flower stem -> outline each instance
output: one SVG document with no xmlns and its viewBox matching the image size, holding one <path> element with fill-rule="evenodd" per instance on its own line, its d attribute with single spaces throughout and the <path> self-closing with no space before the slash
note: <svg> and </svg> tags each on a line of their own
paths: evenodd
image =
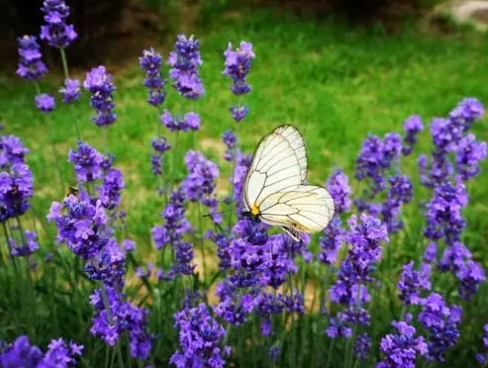
<svg viewBox="0 0 488 368">
<path fill-rule="evenodd" d="M 66 54 L 64 48 L 62 47 L 61 49 L 60 47 L 60 51 L 62 62 L 64 74 L 66 79 L 69 79 L 69 71 Z"/>
</svg>

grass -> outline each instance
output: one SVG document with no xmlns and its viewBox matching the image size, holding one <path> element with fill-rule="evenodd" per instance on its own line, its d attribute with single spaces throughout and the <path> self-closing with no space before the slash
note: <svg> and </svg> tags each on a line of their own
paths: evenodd
<svg viewBox="0 0 488 368">
<path fill-rule="evenodd" d="M 277 15 L 266 11 L 253 12 L 245 11 L 224 13 L 218 21 L 195 28 L 193 32 L 201 41 L 201 50 L 204 63 L 201 71 L 207 94 L 193 106 L 202 117 L 202 128 L 197 135 L 198 148 L 212 159 L 222 161 L 223 144 L 219 140 L 224 130 L 235 126 L 227 107 L 236 102 L 228 89 L 229 81 L 222 77 L 223 61 L 222 53 L 229 42 L 250 41 L 254 44 L 256 56 L 249 79 L 253 89 L 245 101 L 250 107 L 251 115 L 238 127 L 243 150 L 250 154 L 260 138 L 281 123 L 294 124 L 301 130 L 307 143 L 311 183 L 322 183 L 336 166 L 344 168 L 347 173 L 353 174 L 354 161 L 363 140 L 369 133 L 381 135 L 391 131 L 401 131 L 403 122 L 409 115 L 418 114 L 427 122 L 434 116 L 444 116 L 465 96 L 475 96 L 483 102 L 488 102 L 485 74 L 487 69 L 488 39 L 479 34 L 457 31 L 447 34 L 428 33 L 408 25 L 395 34 L 385 34 L 380 27 L 364 29 L 350 29 L 337 22 L 302 19 L 286 14 Z M 117 123 L 108 130 L 109 149 L 116 156 L 116 166 L 123 170 L 127 187 L 122 205 L 128 212 L 128 235 L 136 240 L 142 256 L 150 257 L 150 228 L 159 221 L 162 202 L 156 195 L 149 163 L 149 143 L 156 130 L 159 114 L 145 102 L 146 92 L 141 83 L 143 76 L 134 57 L 134 63 L 122 69 L 112 62 L 107 69 L 115 71 Z M 57 182 L 48 132 L 52 131 L 57 153 L 62 159 L 64 189 L 75 182 L 70 164 L 65 161 L 68 149 L 75 146 L 74 120 L 81 126 L 83 139 L 102 149 L 102 133 L 89 121 L 90 110 L 87 97 L 75 106 L 62 106 L 42 120 L 33 105 L 34 90 L 29 83 L 1 75 L 0 110 L 5 133 L 21 136 L 25 145 L 32 150 L 29 163 L 36 176 L 34 207 L 44 217 L 52 200 L 61 200 L 64 195 Z M 488 234 L 488 207 L 485 202 L 488 177 L 484 172 L 469 187 L 471 201 L 466 216 L 468 220 L 467 243 L 477 258 L 484 261 L 488 253 L 484 248 Z M 397 243 L 395 261 L 416 251 L 420 235 L 413 231 Z M 189 110 L 192 106 L 182 104 L 171 90 L 165 107 L 175 112 Z M 421 223 L 416 216 L 419 207 L 409 206 L 405 215 L 410 229 L 420 229 Z M 62 78 L 58 75 L 43 83 L 42 87 L 45 92 L 55 93 Z M 488 140 L 486 120 L 474 127 L 479 139 Z M 468 310 L 473 321 L 483 316 L 476 301 Z M 179 156 L 179 180 L 185 176 L 183 161 Z M 411 174 L 415 172 L 415 161 L 413 157 L 406 165 Z M 474 344 L 481 331 L 474 331 L 468 339 Z M 186 149 L 191 147 L 192 139 L 187 137 L 182 144 Z M 167 53 L 172 45 L 154 45 Z M 419 146 L 426 148 L 429 142 L 424 139 Z M 224 171 L 224 178 L 230 173 L 228 166 Z M 226 190 L 224 179 L 221 190 Z"/>
</svg>

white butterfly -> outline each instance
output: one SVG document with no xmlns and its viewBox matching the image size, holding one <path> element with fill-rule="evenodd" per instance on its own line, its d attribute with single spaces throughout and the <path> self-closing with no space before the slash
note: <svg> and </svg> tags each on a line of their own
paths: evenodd
<svg viewBox="0 0 488 368">
<path fill-rule="evenodd" d="M 242 214 L 254 220 L 261 220 L 269 225 L 282 227 L 296 242 L 300 240 L 299 232 L 314 233 L 326 228 L 334 214 L 334 202 L 328 190 L 322 187 L 304 184 L 307 174 L 307 157 L 303 137 L 297 129 L 290 125 L 282 125 L 261 140 L 256 149 L 249 169 L 245 179 L 243 194 L 245 209 Z"/>
</svg>

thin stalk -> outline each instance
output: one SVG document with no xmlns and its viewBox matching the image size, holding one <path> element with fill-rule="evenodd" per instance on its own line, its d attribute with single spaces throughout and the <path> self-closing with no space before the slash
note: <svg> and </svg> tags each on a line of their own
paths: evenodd
<svg viewBox="0 0 488 368">
<path fill-rule="evenodd" d="M 8 234 L 8 230 L 6 225 L 5 222 L 2 222 L 2 225 L 4 232 L 6 242 L 10 258 L 12 262 L 14 270 L 16 281 L 20 280 L 20 275 L 18 270 L 17 259 L 12 254 L 12 248 L 10 242 L 10 240 Z"/>
<path fill-rule="evenodd" d="M 168 193 L 166 189 L 165 176 L 165 157 L 164 153 L 160 155 L 161 173 L 161 190 L 163 191 L 164 199 L 164 205 L 166 206 L 168 202 Z M 159 141 L 162 140 L 161 124 L 162 124 L 159 118 L 162 114 L 163 112 L 161 107 L 159 107 L 158 110 L 157 131 L 157 136 Z"/>
<path fill-rule="evenodd" d="M 171 193 L 175 180 L 176 182 L 176 169 L 177 161 L 178 149 L 178 145 L 179 131 L 176 131 L 175 135 L 175 139 L 173 147 L 173 156 L 171 172 L 171 179 L 169 183 L 168 184 L 168 188 Z"/>
<path fill-rule="evenodd" d="M 325 368 L 329 368 L 331 360 L 332 354 L 333 349 L 335 341 L 335 338 L 331 338 L 330 340 L 329 347 L 327 355 L 327 359 L 326 363 Z"/>
<path fill-rule="evenodd" d="M 204 243 L 203 232 L 201 204 L 199 201 L 197 207 L 197 211 L 199 230 L 199 237 L 202 255 L 203 276 L 202 277 L 204 286 L 206 289 L 206 277 L 207 273 L 206 262 L 205 245 Z"/>
<path fill-rule="evenodd" d="M 63 177 L 62 170 L 60 164 L 60 160 L 57 152 L 55 146 L 55 141 L 53 133 L 52 128 L 49 123 L 49 119 L 45 117 L 45 114 L 41 113 L 41 119 L 42 125 L 46 126 L 48 131 L 50 142 L 52 152 L 60 186 L 61 193 L 64 193 L 64 183 L 65 181 Z M 37 82 L 33 82 L 36 90 L 36 95 L 41 93 L 39 85 Z"/>
<path fill-rule="evenodd" d="M 64 48 L 59 48 L 63 67 L 63 70 L 65 78 L 66 79 L 70 79 L 69 75 L 69 71 L 67 59 L 66 54 Z M 74 119 L 74 123 L 76 135 L 78 141 L 81 141 L 81 137 L 79 127 L 76 119 Z"/>
</svg>

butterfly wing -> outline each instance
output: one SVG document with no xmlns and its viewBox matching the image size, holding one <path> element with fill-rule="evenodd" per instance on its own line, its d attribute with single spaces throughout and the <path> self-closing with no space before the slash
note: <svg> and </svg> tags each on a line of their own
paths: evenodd
<svg viewBox="0 0 488 368">
<path fill-rule="evenodd" d="M 306 152 L 305 143 L 301 134 L 296 128 L 290 125 L 283 125 L 276 128 L 273 132 L 280 135 L 285 138 L 293 149 L 297 157 L 300 168 L 301 183 L 303 183 L 307 176 L 307 156 Z"/>
<path fill-rule="evenodd" d="M 247 211 L 255 204 L 260 207 L 263 200 L 273 194 L 281 191 L 287 188 L 298 186 L 302 183 L 301 176 L 301 169 L 298 158 L 288 139 L 280 134 L 273 132 L 263 138 L 256 149 L 244 183 L 244 200 Z"/>
<path fill-rule="evenodd" d="M 266 197 L 260 204 L 260 217 L 262 221 L 271 225 L 278 226 L 287 227 L 297 231 L 312 233 L 323 230 L 330 222 L 334 214 L 334 202 L 329 192 L 324 188 L 311 185 L 300 185 L 295 187 L 286 189 L 272 194 Z"/>
</svg>

